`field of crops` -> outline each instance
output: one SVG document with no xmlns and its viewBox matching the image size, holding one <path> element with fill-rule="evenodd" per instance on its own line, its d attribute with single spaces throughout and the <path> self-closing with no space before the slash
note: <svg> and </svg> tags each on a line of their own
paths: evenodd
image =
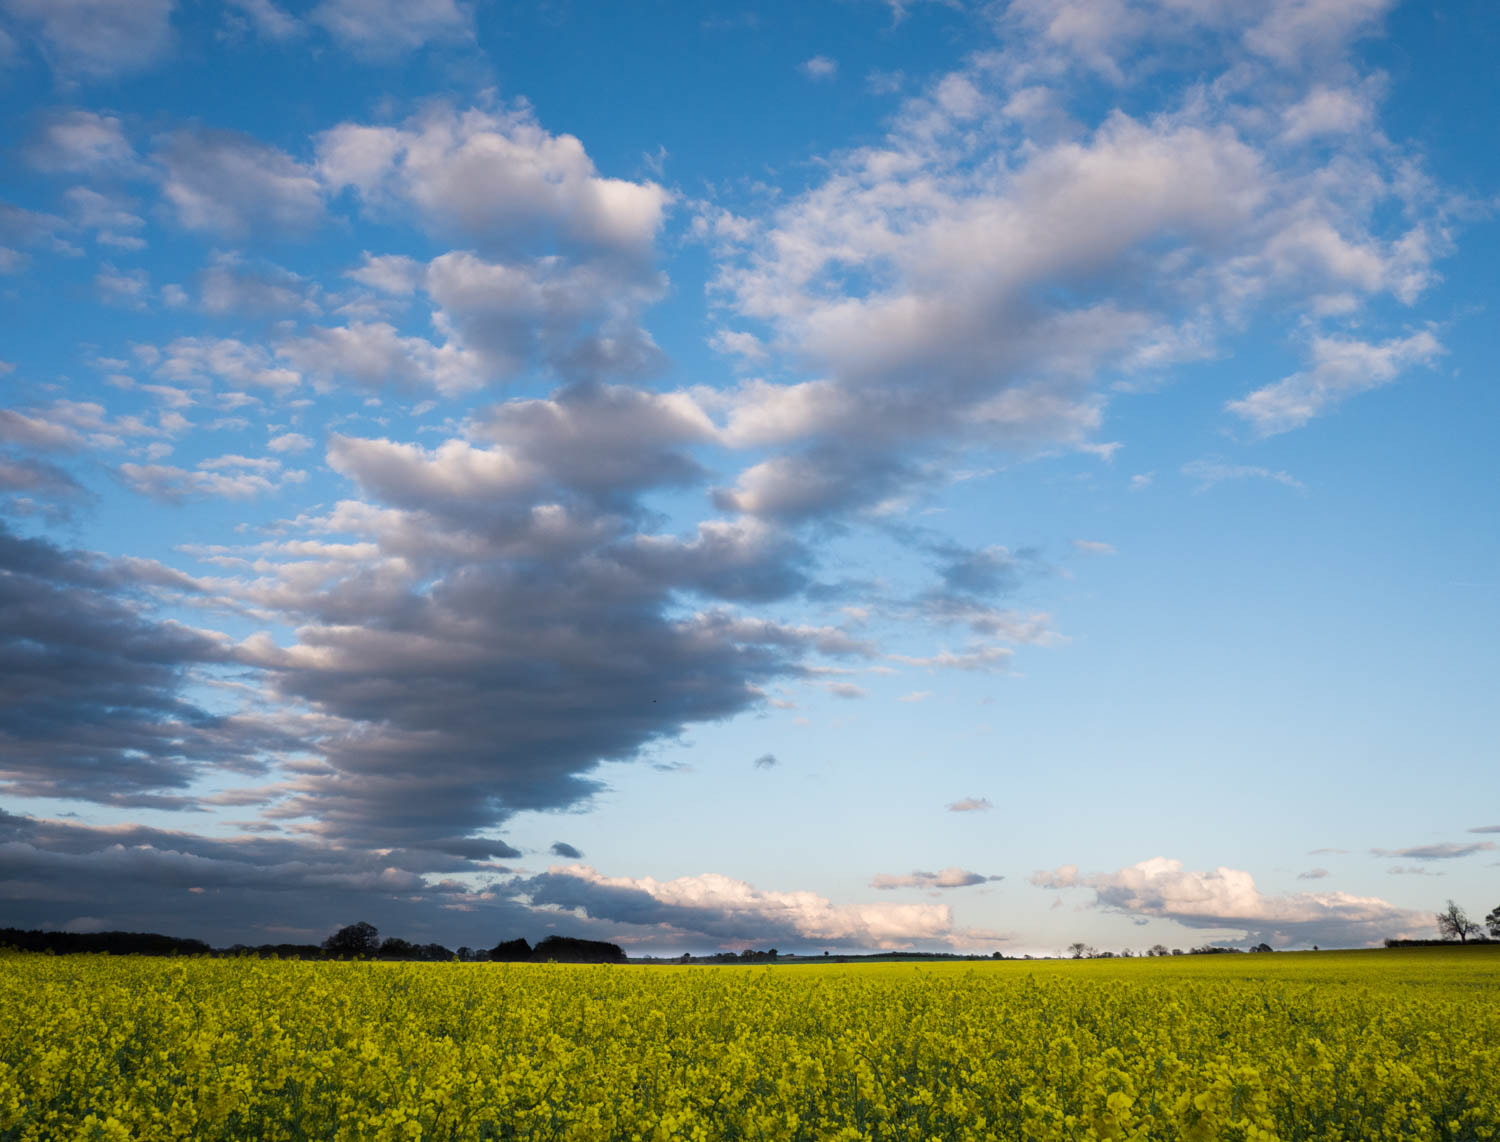
<svg viewBox="0 0 1500 1142">
<path fill-rule="evenodd" d="M 1423 949 L 1397 952 L 1247 955 L 1142 960 L 751 967 L 586 967 L 554 965 L 333 963 L 0 954 L 0 1138 L 7 1139 L 1208 1139 L 1500 1139 L 1500 954 Z"/>
</svg>

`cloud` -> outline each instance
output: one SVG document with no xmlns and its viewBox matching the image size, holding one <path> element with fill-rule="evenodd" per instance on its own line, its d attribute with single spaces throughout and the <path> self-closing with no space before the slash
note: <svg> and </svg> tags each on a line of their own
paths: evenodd
<svg viewBox="0 0 1500 1142">
<path fill-rule="evenodd" d="M 1111 544 L 1104 542 L 1075 539 L 1070 542 L 1073 548 L 1081 553 L 1091 555 L 1112 555 L 1117 554 L 1116 548 Z"/>
<path fill-rule="evenodd" d="M 1266 386 L 1225 407 L 1250 422 L 1260 436 L 1269 436 L 1301 427 L 1349 397 L 1392 383 L 1402 372 L 1414 366 L 1431 366 L 1443 350 L 1433 333 L 1425 329 L 1409 336 L 1376 343 L 1352 338 L 1318 337 L 1312 342 L 1312 367 Z"/>
<path fill-rule="evenodd" d="M 54 174 L 131 174 L 139 171 L 139 160 L 119 117 L 81 109 L 55 112 L 44 118 L 35 139 L 24 149 L 25 158 L 35 169 Z"/>
<path fill-rule="evenodd" d="M 966 453 L 997 451 L 1026 458 L 1050 450 L 1092 448 L 1108 397 L 1179 363 L 1208 358 L 1261 307 L 1299 305 L 1309 312 L 1318 408 L 1381 375 L 1384 360 L 1415 363 L 1433 348 L 1417 335 L 1356 343 L 1323 327 L 1324 317 L 1346 319 L 1383 296 L 1408 304 L 1422 293 L 1447 242 L 1445 208 L 1405 156 L 1363 130 L 1339 133 L 1325 74 L 1300 71 L 1304 59 L 1328 66 L 1372 20 L 1322 11 L 1313 2 L 1278 4 L 1281 25 L 1212 5 L 1181 10 L 1143 0 L 1107 7 L 1016 2 L 1001 19 L 1006 45 L 934 80 L 903 104 L 880 141 L 826 157 L 826 174 L 799 195 L 778 200 L 760 218 L 702 212 L 700 232 L 720 261 L 711 290 L 723 308 L 722 326 L 751 324 L 758 342 L 814 381 L 745 384 L 725 435 L 777 446 L 715 495 L 718 507 L 793 524 L 863 512 L 925 491 Z M 1213 80 L 1231 100 L 1201 99 L 1150 76 L 1152 96 L 1135 114 L 1099 102 L 1077 64 L 1124 85 L 1170 50 L 1201 41 L 1205 56 L 1225 61 Z M 1286 398 L 1305 405 L 1298 383 L 1253 399 L 1266 424 L 1280 423 Z M 1355 360 L 1375 366 L 1364 382 L 1355 380 Z"/>
<path fill-rule="evenodd" d="M 101 193 L 85 187 L 72 187 L 63 195 L 73 221 L 79 228 L 95 231 L 95 239 L 101 244 L 132 251 L 145 248 L 146 243 L 136 232 L 145 227 L 145 220 L 131 210 L 129 201 Z"/>
<path fill-rule="evenodd" d="M 600 176 L 579 140 L 569 135 L 552 135 L 539 126 L 529 109 L 457 111 L 439 104 L 399 127 L 341 124 L 317 137 L 318 171 L 324 185 L 333 193 L 351 189 L 368 211 L 410 211 L 435 234 L 463 239 L 483 259 L 562 252 L 565 257 L 609 256 L 631 261 L 648 257 L 671 196 L 659 185 Z"/>
<path fill-rule="evenodd" d="M 933 697 L 933 692 L 929 691 L 912 691 L 900 697 L 898 700 L 904 703 L 919 703 Z"/>
<path fill-rule="evenodd" d="M 894 654 L 888 656 L 891 660 L 931 669 L 953 669 L 971 672 L 1007 671 L 1014 651 L 1008 647 L 990 646 L 979 646 L 963 652 L 942 651 L 929 657 Z"/>
<path fill-rule="evenodd" d="M 553 855 L 568 859 L 581 859 L 584 854 L 572 845 L 562 842 L 554 842 L 549 850 Z"/>
<path fill-rule="evenodd" d="M 94 279 L 96 293 L 104 304 L 126 309 L 145 310 L 150 291 L 149 280 L 146 270 L 141 269 L 122 271 L 107 262 L 102 264 Z"/>
<path fill-rule="evenodd" d="M 215 315 L 238 315 L 267 316 L 289 314 L 316 314 L 320 309 L 314 298 L 316 288 L 299 275 L 269 262 L 249 259 L 235 253 L 215 253 L 199 277 L 199 305 L 204 312 Z"/>
<path fill-rule="evenodd" d="M 473 39 L 473 18 L 468 6 L 452 0 L 321 0 L 308 15 L 310 21 L 323 27 L 342 46 L 360 56 L 375 60 L 387 60 L 430 43 Z"/>
<path fill-rule="evenodd" d="M 97 79 L 144 70 L 166 55 L 172 44 L 171 17 L 175 0 L 132 0 L 128 4 L 110 0 L 3 0 L 3 9 L 12 17 L 35 28 L 43 54 L 63 75 Z"/>
<path fill-rule="evenodd" d="M 286 337 L 276 344 L 276 356 L 301 373 L 326 379 L 347 378 L 369 388 L 381 388 L 388 385 L 407 390 L 430 388 L 448 397 L 482 388 L 489 376 L 479 355 L 452 338 L 439 344 L 418 336 L 403 336 L 390 322 L 357 322 L 341 327 L 313 327 L 299 335 Z"/>
<path fill-rule="evenodd" d="M 937 945 L 970 946 L 980 940 L 995 940 L 994 933 L 978 933 L 955 927 L 949 907 L 931 904 L 870 904 L 838 905 L 810 891 L 784 892 L 758 889 L 747 882 L 712 873 L 660 881 L 653 878 L 610 877 L 587 866 L 566 866 L 516 883 L 512 890 L 524 893 L 531 903 L 569 910 L 592 918 L 630 924 L 659 926 L 664 936 L 704 940 L 719 946 L 741 947 L 750 944 L 796 944 L 846 948 L 888 949 Z"/>
<path fill-rule="evenodd" d="M 962 869 L 955 866 L 936 872 L 915 871 L 908 875 L 877 874 L 871 882 L 871 887 L 882 890 L 905 888 L 948 889 L 973 886 L 991 881 L 1003 880 L 1001 876 L 987 876 Z"/>
<path fill-rule="evenodd" d="M 300 483 L 306 474 L 299 470 L 283 470 L 280 461 L 273 458 L 253 458 L 231 455 L 202 460 L 193 470 L 168 465 L 125 463 L 120 466 L 120 474 L 130 488 L 137 493 L 169 503 L 177 503 L 196 498 L 216 498 L 244 500 L 274 493 L 288 484 Z"/>
<path fill-rule="evenodd" d="M 1190 928 L 1238 930 L 1245 939 L 1280 947 L 1316 944 L 1327 946 L 1375 945 L 1385 938 L 1425 931 L 1430 925 L 1428 914 L 1404 909 L 1378 898 L 1331 892 L 1268 895 L 1257 889 L 1250 872 L 1221 867 L 1209 872 L 1186 871 L 1180 861 L 1154 857 L 1114 873 L 1080 876 L 1075 865 L 1033 875 L 1032 883 L 1045 888 L 1087 887 L 1095 892 L 1094 906 L 1138 917 L 1169 919 Z"/>
<path fill-rule="evenodd" d="M 1331 875 L 1328 869 L 1318 867 L 1299 873 L 1297 879 L 1302 880 L 1313 880 L 1326 878 Z"/>
<path fill-rule="evenodd" d="M 259 36 L 274 42 L 285 42 L 300 37 L 307 30 L 301 20 L 282 9 L 270 0 L 229 0 L 231 6 L 239 11 Z"/>
<path fill-rule="evenodd" d="M 224 130 L 193 129 L 177 131 L 164 140 L 157 155 L 166 170 L 161 190 L 184 228 L 240 237 L 258 230 L 276 235 L 304 233 L 314 228 L 323 218 L 323 191 L 314 171 L 282 151 L 248 135 Z"/>
<path fill-rule="evenodd" d="M 961 799 L 947 805 L 947 810 L 951 812 L 982 812 L 989 811 L 994 808 L 989 799 L 969 797 Z"/>
<path fill-rule="evenodd" d="M 217 378 L 236 386 L 246 386 L 284 392 L 298 386 L 302 379 L 301 373 L 278 362 L 266 348 L 232 338 L 180 337 L 163 347 L 154 370 L 158 376 L 178 382 L 203 382 Z"/>
<path fill-rule="evenodd" d="M 267 443 L 267 447 L 273 452 L 282 453 L 292 453 L 304 451 L 313 445 L 313 439 L 298 433 L 284 433 L 270 438 Z"/>
<path fill-rule="evenodd" d="M 1472 828 L 1466 831 L 1472 833 L 1500 833 L 1500 825 L 1491 825 Z"/>
<path fill-rule="evenodd" d="M 1386 857 L 1401 857 L 1426 861 L 1462 858 L 1478 852 L 1495 850 L 1498 846 L 1493 842 L 1474 842 L 1470 843 L 1443 843 L 1415 846 L 1397 849 L 1389 849 L 1375 848 L 1370 851 L 1375 855 Z"/>
<path fill-rule="evenodd" d="M 0 746 L 0 790 L 12 796 L 77 798 L 121 806 L 174 806 L 174 800 L 201 771 L 218 767 L 250 773 L 262 767 L 265 751 L 289 745 L 291 736 L 252 719 L 210 714 L 184 697 L 191 669 L 228 662 L 225 642 L 178 623 L 150 618 L 147 568 L 141 564 L 119 563 L 16 535 L 0 526 L 0 676 Z"/>
<path fill-rule="evenodd" d="M 758 769 L 768 769 L 775 768 L 779 763 L 774 754 L 766 753 L 756 758 L 753 763 L 754 767 Z"/>
<path fill-rule="evenodd" d="M 1198 484 L 1196 491 L 1203 492 L 1223 482 L 1250 479 L 1264 479 L 1290 487 L 1300 489 L 1304 487 L 1302 483 L 1285 471 L 1274 471 L 1263 467 L 1231 464 L 1217 459 L 1201 459 L 1184 464 L 1181 469 L 1182 474 Z"/>
<path fill-rule="evenodd" d="M 838 62 L 824 55 L 816 55 L 806 60 L 799 65 L 799 70 L 808 78 L 815 81 L 828 81 L 836 78 L 838 71 Z"/>
</svg>

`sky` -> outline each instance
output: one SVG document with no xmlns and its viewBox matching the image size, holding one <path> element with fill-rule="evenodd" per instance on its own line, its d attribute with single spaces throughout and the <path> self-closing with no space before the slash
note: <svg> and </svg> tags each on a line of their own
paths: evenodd
<svg viewBox="0 0 1500 1142">
<path fill-rule="evenodd" d="M 1074 941 L 1112 950 L 1219 943 L 1343 947 L 1436 933 L 1432 915 L 1452 898 L 1477 918 L 1500 903 L 1496 480 L 1500 9 L 1489 3 L 1368 0 L 811 0 L 753 5 L 422 0 L 0 0 L 0 741 L 0 926 L 151 930 L 227 943 L 311 942 L 360 919 L 411 940 L 477 947 L 555 933 L 613 940 L 637 955 L 754 948 L 1057 954 Z"/>
</svg>

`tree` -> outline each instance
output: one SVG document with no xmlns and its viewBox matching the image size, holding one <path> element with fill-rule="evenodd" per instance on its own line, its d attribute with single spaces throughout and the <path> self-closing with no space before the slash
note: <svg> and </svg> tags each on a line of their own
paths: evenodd
<svg viewBox="0 0 1500 1142">
<path fill-rule="evenodd" d="M 1494 939 L 1500 939 L 1500 905 L 1489 912 L 1485 918 L 1485 923 L 1487 927 L 1489 936 Z"/>
<path fill-rule="evenodd" d="M 1072 958 L 1077 959 L 1085 958 L 1091 949 L 1083 942 L 1079 941 L 1069 945 L 1068 950 Z"/>
<path fill-rule="evenodd" d="M 1168 956 L 1169 952 L 1165 944 L 1157 943 L 1149 950 L 1149 955 L 1153 957 L 1161 957 Z"/>
<path fill-rule="evenodd" d="M 343 927 L 324 941 L 322 946 L 324 951 L 331 956 L 342 958 L 367 958 L 376 954 L 381 947 L 378 930 L 371 924 L 362 921 L 355 924 Z"/>
<path fill-rule="evenodd" d="M 1446 940 L 1456 939 L 1465 944 L 1469 936 L 1482 934 L 1482 929 L 1479 925 L 1470 920 L 1463 909 L 1450 899 L 1445 909 L 1436 916 L 1437 926 L 1441 937 Z"/>
<path fill-rule="evenodd" d="M 531 959 L 532 951 L 530 944 L 523 937 L 500 942 L 488 953 L 491 960 L 498 962 L 526 962 Z"/>
</svg>

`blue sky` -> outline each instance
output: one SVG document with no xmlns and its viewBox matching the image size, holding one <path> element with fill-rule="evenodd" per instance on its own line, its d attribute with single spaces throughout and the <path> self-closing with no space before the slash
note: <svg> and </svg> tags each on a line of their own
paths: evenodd
<svg viewBox="0 0 1500 1142">
<path fill-rule="evenodd" d="M 606 937 L 644 951 L 917 947 L 1050 954 L 1077 940 L 1113 949 L 1225 941 L 1345 947 L 1427 932 L 1448 897 L 1481 915 L 1495 905 L 1500 846 L 1491 683 L 1496 674 L 1495 283 L 1500 21 L 1490 7 L 1353 0 L 1098 0 L 725 6 L 234 0 L 0 0 L 0 148 L 0 646 L 0 844 L 7 924 L 164 930 L 224 942 L 316 939 L 354 919 L 453 946 L 556 931 Z"/>
</svg>

